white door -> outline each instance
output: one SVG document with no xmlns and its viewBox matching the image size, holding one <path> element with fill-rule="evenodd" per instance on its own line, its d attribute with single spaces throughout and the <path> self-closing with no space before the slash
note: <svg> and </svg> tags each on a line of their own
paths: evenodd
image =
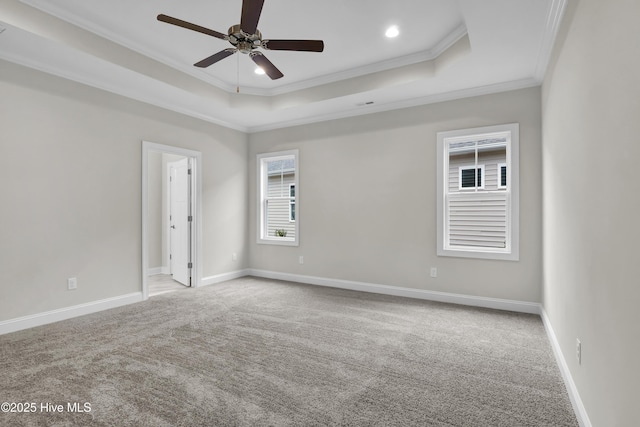
<svg viewBox="0 0 640 427">
<path fill-rule="evenodd" d="M 178 161 L 169 163 L 170 177 L 170 252 L 170 267 L 173 279 L 187 286 L 191 285 L 190 281 L 191 275 L 191 233 L 190 184 L 189 159 L 186 158 Z"/>
</svg>

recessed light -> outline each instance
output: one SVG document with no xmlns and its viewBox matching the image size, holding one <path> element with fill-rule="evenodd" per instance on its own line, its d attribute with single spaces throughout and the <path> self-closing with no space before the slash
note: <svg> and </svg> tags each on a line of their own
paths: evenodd
<svg viewBox="0 0 640 427">
<path fill-rule="evenodd" d="M 260 75 L 264 75 L 265 73 L 265 72 L 261 67 L 257 67 L 254 71 L 256 74 Z"/>
<path fill-rule="evenodd" d="M 399 30 L 397 26 L 393 25 L 388 28 L 385 33 L 386 37 L 391 38 L 397 37 L 399 34 Z"/>
</svg>

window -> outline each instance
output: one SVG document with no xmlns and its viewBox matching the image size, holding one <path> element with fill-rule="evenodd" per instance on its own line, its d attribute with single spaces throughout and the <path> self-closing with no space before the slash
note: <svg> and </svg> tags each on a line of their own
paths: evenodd
<svg viewBox="0 0 640 427">
<path fill-rule="evenodd" d="M 474 189 L 484 189 L 484 165 L 472 165 L 467 167 L 459 166 L 459 190 Z M 473 174 L 475 170 L 477 173 Z"/>
<path fill-rule="evenodd" d="M 290 199 L 289 204 L 289 221 L 294 223 L 295 219 L 295 184 L 289 184 L 289 195 Z"/>
<path fill-rule="evenodd" d="M 449 256 L 492 259 L 519 260 L 519 179 L 518 175 L 519 129 L 518 123 L 463 130 L 437 133 L 437 184 L 438 204 L 437 218 L 438 224 L 437 248 L 439 256 Z"/>
<path fill-rule="evenodd" d="M 500 163 L 502 164 L 498 164 L 498 177 L 499 181 L 498 186 L 499 189 L 506 189 L 507 187 L 507 168 L 506 163 Z"/>
<path fill-rule="evenodd" d="M 298 150 L 261 154 L 257 156 L 258 178 L 258 243 L 298 246 L 297 198 L 298 178 L 297 164 Z"/>
</svg>

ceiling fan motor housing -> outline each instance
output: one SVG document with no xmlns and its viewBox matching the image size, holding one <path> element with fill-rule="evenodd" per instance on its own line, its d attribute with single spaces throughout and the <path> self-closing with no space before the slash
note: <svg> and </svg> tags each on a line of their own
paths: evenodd
<svg viewBox="0 0 640 427">
<path fill-rule="evenodd" d="M 228 29 L 228 38 L 229 42 L 241 52 L 247 54 L 252 50 L 256 48 L 261 46 L 262 40 L 262 36 L 260 31 L 256 30 L 255 34 L 248 34 L 243 31 L 242 30 L 239 24 L 233 26 Z"/>
</svg>

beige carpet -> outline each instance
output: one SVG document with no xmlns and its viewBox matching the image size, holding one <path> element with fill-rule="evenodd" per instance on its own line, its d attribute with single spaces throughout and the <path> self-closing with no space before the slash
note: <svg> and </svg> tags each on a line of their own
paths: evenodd
<svg viewBox="0 0 640 427">
<path fill-rule="evenodd" d="M 480 309 L 245 277 L 213 286 L 159 295 L 149 301 L 0 337 L 0 402 L 36 403 L 35 413 L 0 413 L 1 426 L 454 426 L 578 426 L 539 316 Z M 41 405 L 47 402 L 65 407 L 62 414 L 43 410 Z M 90 412 L 69 412 L 68 402 L 90 406 Z"/>
</svg>

